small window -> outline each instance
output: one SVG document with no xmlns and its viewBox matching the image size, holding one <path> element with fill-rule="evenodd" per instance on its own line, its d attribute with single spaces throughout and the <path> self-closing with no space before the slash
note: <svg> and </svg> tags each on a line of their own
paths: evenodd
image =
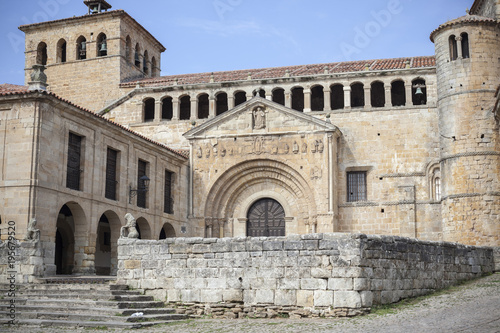
<svg viewBox="0 0 500 333">
<path fill-rule="evenodd" d="M 152 77 L 156 77 L 158 76 L 157 73 L 157 65 L 155 57 L 152 57 L 151 62 L 151 75 Z"/>
<path fill-rule="evenodd" d="M 461 39 L 462 57 L 464 58 L 468 58 L 470 57 L 469 46 L 469 41 L 468 34 L 464 32 L 464 33 L 461 34 L 462 41 Z"/>
<path fill-rule="evenodd" d="M 172 97 L 167 97 L 162 100 L 162 119 L 167 120 L 171 120 L 173 117 L 173 101 Z"/>
<path fill-rule="evenodd" d="M 117 178 L 118 172 L 117 174 L 118 164 L 118 151 L 113 149 L 109 148 L 107 149 L 106 172 L 105 193 L 105 197 L 111 200 L 118 200 L 116 195 L 117 191 L 117 182 L 118 184 Z"/>
<path fill-rule="evenodd" d="M 191 100 L 190 96 L 183 96 L 180 100 L 180 120 L 189 120 L 191 116 Z"/>
<path fill-rule="evenodd" d="M 341 84 L 335 84 L 330 87 L 331 93 L 331 106 L 332 110 L 343 109 L 345 104 L 344 90 L 344 86 Z"/>
<path fill-rule="evenodd" d="M 303 112 L 304 108 L 304 89 L 301 87 L 296 87 L 291 90 L 292 98 L 292 109 L 302 112 Z"/>
<path fill-rule="evenodd" d="M 371 103 L 372 107 L 384 107 L 385 105 L 385 92 L 384 83 L 379 81 L 378 81 L 371 83 L 371 92 L 370 90 L 371 96 Z"/>
<path fill-rule="evenodd" d="M 153 98 L 149 98 L 144 101 L 144 122 L 150 122 L 154 121 L 155 113 L 155 99 Z"/>
<path fill-rule="evenodd" d="M 356 83 L 351 86 L 351 107 L 355 108 L 356 107 L 363 107 L 365 106 L 364 93 L 364 85 L 361 83 Z"/>
<path fill-rule="evenodd" d="M 172 196 L 173 190 L 172 186 L 173 182 L 173 173 L 167 170 L 165 170 L 165 174 L 164 193 L 164 212 L 168 214 L 173 214 L 173 200 Z"/>
<path fill-rule="evenodd" d="M 242 91 L 239 91 L 234 94 L 235 104 L 235 106 L 237 106 L 246 102 L 247 101 L 246 92 Z"/>
<path fill-rule="evenodd" d="M 272 91 L 272 101 L 282 105 L 284 106 L 285 104 L 285 94 L 284 89 L 280 88 L 278 88 Z"/>
<path fill-rule="evenodd" d="M 324 90 L 323 86 L 316 86 L 311 89 L 311 110 L 314 111 L 323 111 L 324 109 Z"/>
<path fill-rule="evenodd" d="M 441 199 L 441 177 L 440 168 L 438 167 L 434 167 L 431 172 L 430 183 L 430 188 L 431 196 L 434 201 L 440 201 Z"/>
<path fill-rule="evenodd" d="M 66 187 L 71 189 L 80 191 L 81 189 L 80 182 L 81 184 L 81 174 L 83 170 L 81 169 L 82 163 L 81 159 L 82 155 L 82 141 L 83 137 L 69 132 L 68 150 L 67 163 Z"/>
<path fill-rule="evenodd" d="M 458 53 L 456 37 L 455 35 L 451 35 L 449 38 L 450 57 L 450 60 L 453 61 L 457 59 L 458 57 Z"/>
<path fill-rule="evenodd" d="M 142 179 L 141 181 L 141 177 L 146 176 L 147 176 L 147 169 L 148 163 L 142 160 L 138 160 L 138 175 L 137 180 L 138 178 L 137 187 L 137 206 L 142 208 L 146 208 L 146 203 L 147 195 L 146 197 L 147 192 L 144 190 L 146 185 Z"/>
<path fill-rule="evenodd" d="M 64 39 L 60 39 L 57 45 L 57 62 L 60 63 L 65 63 L 67 60 L 67 44 L 65 40 Z"/>
<path fill-rule="evenodd" d="M 37 50 L 37 54 L 36 63 L 39 64 L 43 65 L 47 65 L 47 57 L 48 59 L 47 52 L 47 47 L 46 43 L 42 42 L 38 44 Z"/>
<path fill-rule="evenodd" d="M 216 115 L 219 115 L 227 111 L 228 111 L 228 100 L 227 93 L 220 93 L 216 95 Z"/>
<path fill-rule="evenodd" d="M 76 59 L 79 60 L 83 60 L 87 59 L 87 45 L 86 38 L 82 36 L 80 36 L 77 40 L 77 50 Z"/>
<path fill-rule="evenodd" d="M 434 198 L 436 201 L 440 201 L 441 199 L 441 181 L 439 177 L 436 177 L 434 180 Z"/>
<path fill-rule="evenodd" d="M 148 51 L 146 50 L 144 54 L 143 61 L 143 71 L 146 76 L 150 75 L 149 74 L 149 69 L 148 64 L 149 60 Z"/>
<path fill-rule="evenodd" d="M 140 57 L 140 48 L 139 44 L 136 44 L 135 50 L 134 53 L 134 62 L 135 66 L 139 68 L 141 64 Z"/>
<path fill-rule="evenodd" d="M 107 43 L 107 39 L 105 34 L 104 33 L 100 33 L 97 39 L 97 57 L 100 57 L 107 56 L 108 52 Z"/>
<path fill-rule="evenodd" d="M 399 80 L 398 81 L 394 81 L 391 85 L 391 92 L 392 106 L 405 106 L 406 102 L 406 97 L 405 84 L 403 81 Z"/>
<path fill-rule="evenodd" d="M 131 59 L 132 53 L 132 44 L 130 36 L 127 36 L 126 39 L 126 52 L 125 57 L 127 61 L 128 62 L 132 62 L 132 57 Z"/>
<path fill-rule="evenodd" d="M 365 201 L 367 200 L 366 171 L 360 172 L 347 172 L 347 201 L 350 202 Z"/>
<path fill-rule="evenodd" d="M 427 100 L 427 95 L 426 84 L 425 80 L 421 79 L 416 79 L 412 81 L 412 99 L 413 105 L 425 105 Z"/>
<path fill-rule="evenodd" d="M 209 95 L 207 94 L 201 94 L 198 98 L 198 119 L 207 119 L 209 116 Z"/>
</svg>

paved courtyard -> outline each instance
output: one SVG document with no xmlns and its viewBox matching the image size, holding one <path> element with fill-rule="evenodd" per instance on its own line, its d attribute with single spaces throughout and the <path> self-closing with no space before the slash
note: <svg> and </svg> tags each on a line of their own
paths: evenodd
<svg viewBox="0 0 500 333">
<path fill-rule="evenodd" d="M 413 301 L 408 304 L 403 304 L 383 309 L 379 309 L 367 316 L 354 318 L 332 319 L 310 319 L 306 320 L 278 319 L 215 320 L 204 319 L 192 320 L 150 328 L 135 330 L 137 332 L 196 332 L 200 333 L 225 332 L 255 333 L 274 332 L 340 332 L 344 333 L 365 332 L 381 332 L 388 333 L 395 332 L 416 333 L 420 332 L 431 333 L 436 332 L 443 333 L 447 332 L 500 333 L 500 272 L 436 294 Z M 103 328 L 99 329 L 34 327 L 25 326 L 23 327 L 0 327 L 0 332 L 39 333 L 88 332 L 124 332 L 133 330 L 124 330 Z"/>
</svg>

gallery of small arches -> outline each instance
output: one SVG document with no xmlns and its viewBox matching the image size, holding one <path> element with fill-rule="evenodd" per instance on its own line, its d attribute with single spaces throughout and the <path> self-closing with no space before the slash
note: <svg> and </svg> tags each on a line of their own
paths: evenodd
<svg viewBox="0 0 500 333">
<path fill-rule="evenodd" d="M 178 97 L 166 96 L 159 98 L 147 97 L 143 98 L 143 122 L 151 122 L 157 120 L 183 120 L 206 119 L 217 116 L 245 102 L 255 96 L 269 99 L 277 103 L 301 112 L 306 111 L 325 111 L 352 108 L 376 108 L 427 105 L 427 94 L 426 81 L 422 78 L 416 78 L 409 82 L 399 79 L 386 83 L 379 81 L 374 81 L 369 84 L 355 82 L 347 86 L 336 82 L 330 86 L 316 85 L 308 89 L 300 86 L 296 86 L 288 90 L 279 87 L 269 90 L 261 88 L 250 91 L 236 90 L 232 92 L 221 91 L 214 94 L 203 93 L 193 96 L 185 94 Z M 155 117 L 162 117 L 156 120 Z"/>
<path fill-rule="evenodd" d="M 125 219 L 112 210 L 105 211 L 98 217 L 97 221 L 90 221 L 84 210 L 78 203 L 68 202 L 62 206 L 57 215 L 54 238 L 55 242 L 54 263 L 57 274 L 65 275 L 87 273 L 94 273 L 98 275 L 115 275 L 117 271 L 117 243 L 121 233 L 121 228 L 126 224 Z M 164 223 L 158 235 L 153 235 L 150 223 L 143 217 L 138 217 L 135 224 L 139 234 L 139 239 L 162 239 L 176 237 L 175 228 L 169 223 Z M 41 233 L 48 232 L 42 229 Z"/>
<path fill-rule="evenodd" d="M 36 64 L 48 65 L 50 60 L 54 63 L 60 64 L 72 61 L 76 61 L 108 56 L 108 39 L 105 33 L 100 32 L 95 40 L 95 47 L 91 53 L 88 46 L 93 42 L 89 42 L 93 39 L 88 36 L 81 35 L 74 40 L 67 38 L 60 38 L 55 45 L 48 45 L 44 41 L 38 43 L 36 57 Z M 155 56 L 150 57 L 148 52 L 138 41 L 134 46 L 131 37 L 127 36 L 120 49 L 124 50 L 123 56 L 129 64 L 133 64 L 137 69 L 142 71 L 146 77 L 156 77 L 160 75 L 160 71 Z"/>
</svg>

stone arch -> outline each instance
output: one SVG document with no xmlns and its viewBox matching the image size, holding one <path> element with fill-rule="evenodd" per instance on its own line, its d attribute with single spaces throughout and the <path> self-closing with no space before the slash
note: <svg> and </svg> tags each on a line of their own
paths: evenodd
<svg viewBox="0 0 500 333">
<path fill-rule="evenodd" d="M 458 57 L 458 52 L 456 36 L 455 35 L 451 35 L 449 38 L 450 59 L 452 61 L 456 60 Z"/>
<path fill-rule="evenodd" d="M 425 105 L 427 101 L 427 95 L 426 82 L 424 78 L 418 77 L 419 78 L 415 78 L 412 82 L 412 104 L 415 105 Z M 420 88 L 420 90 L 417 89 Z"/>
<path fill-rule="evenodd" d="M 57 63 L 65 63 L 67 60 L 67 43 L 65 39 L 62 38 L 58 41 L 57 46 Z"/>
<path fill-rule="evenodd" d="M 197 97 L 197 101 L 198 101 L 197 105 L 198 107 L 197 114 L 197 118 L 200 119 L 207 119 L 209 116 L 210 102 L 209 95 L 206 93 L 200 93 Z"/>
<path fill-rule="evenodd" d="M 109 210 L 101 214 L 96 229 L 96 248 L 95 259 L 96 275 L 116 275 L 117 271 L 117 243 L 120 236 L 120 232 L 122 225 L 118 216 L 113 210 Z"/>
<path fill-rule="evenodd" d="M 469 40 L 469 36 L 467 32 L 464 32 L 460 34 L 461 40 L 461 45 L 462 57 L 465 59 L 470 57 Z"/>
<path fill-rule="evenodd" d="M 313 85 L 311 88 L 311 110 L 314 111 L 323 111 L 324 109 L 324 88 L 322 85 L 316 84 L 318 85 Z"/>
<path fill-rule="evenodd" d="M 241 90 L 239 91 L 235 91 L 234 94 L 234 102 L 235 106 L 237 106 L 246 102 L 247 100 L 247 94 L 245 91 L 241 91 Z"/>
<path fill-rule="evenodd" d="M 134 54 L 134 63 L 137 68 L 140 68 L 141 64 L 140 53 L 141 53 L 141 49 L 139 43 L 137 43 L 135 47 Z"/>
<path fill-rule="evenodd" d="M 224 112 L 228 111 L 229 107 L 228 102 L 228 96 L 226 92 L 217 92 L 215 95 L 216 116 L 217 116 L 224 113 Z"/>
<path fill-rule="evenodd" d="M 205 206 L 205 217 L 209 219 L 222 219 L 226 221 L 233 220 L 232 231 L 230 226 L 226 225 L 224 230 L 234 236 L 243 236 L 237 221 L 245 220 L 247 212 L 241 209 L 250 201 L 259 198 L 269 197 L 278 201 L 285 209 L 290 221 L 295 222 L 286 232 L 297 233 L 299 228 L 303 227 L 306 218 L 316 214 L 316 205 L 313 192 L 307 180 L 285 161 L 262 159 L 244 161 L 234 166 L 222 174 L 214 183 L 209 192 Z"/>
<path fill-rule="evenodd" d="M 330 101 L 332 110 L 343 109 L 344 107 L 345 102 L 344 91 L 344 87 L 342 84 L 338 83 L 330 86 L 331 94 L 331 99 Z"/>
<path fill-rule="evenodd" d="M 405 106 L 406 102 L 406 95 L 405 82 L 401 79 L 396 79 L 391 82 L 391 98 L 392 106 Z"/>
<path fill-rule="evenodd" d="M 186 94 L 179 97 L 179 104 L 180 112 L 179 119 L 182 120 L 189 120 L 191 117 L 191 112 L 195 111 L 191 109 L 191 98 L 190 96 Z"/>
<path fill-rule="evenodd" d="M 161 118 L 164 120 L 172 120 L 173 116 L 173 98 L 170 96 L 163 96 L 161 100 L 162 110 L 162 114 Z"/>
<path fill-rule="evenodd" d="M 151 59 L 151 75 L 152 77 L 156 77 L 160 75 L 156 74 L 158 73 L 157 66 L 156 58 L 153 56 Z"/>
<path fill-rule="evenodd" d="M 252 94 L 254 95 L 252 96 L 258 96 L 262 98 L 266 98 L 266 93 L 264 88 L 260 87 L 260 88 L 255 89 Z"/>
<path fill-rule="evenodd" d="M 143 99 L 143 122 L 150 122 L 154 121 L 155 113 L 155 99 L 150 97 L 147 97 Z"/>
<path fill-rule="evenodd" d="M 300 86 L 296 86 L 291 89 L 292 109 L 302 112 L 304 111 L 304 88 Z"/>
<path fill-rule="evenodd" d="M 105 33 L 100 33 L 97 38 L 96 40 L 97 42 L 96 53 L 96 57 L 100 57 L 107 56 L 108 53 L 107 48 L 108 46 L 107 41 L 107 37 Z"/>
<path fill-rule="evenodd" d="M 126 61 L 132 63 L 133 59 L 132 58 L 132 43 L 131 39 L 129 35 L 127 35 L 125 43 L 125 55 Z"/>
<path fill-rule="evenodd" d="M 79 36 L 76 42 L 76 55 L 75 59 L 78 60 L 83 60 L 87 59 L 87 41 L 85 37 L 83 36 Z"/>
<path fill-rule="evenodd" d="M 385 99 L 385 86 L 383 82 L 381 81 L 373 81 L 371 84 L 370 94 L 371 100 L 371 106 L 374 107 L 384 107 L 386 102 Z"/>
<path fill-rule="evenodd" d="M 285 104 L 285 91 L 284 89 L 280 87 L 277 87 L 272 90 L 272 101 L 276 103 L 280 104 L 284 106 Z"/>
<path fill-rule="evenodd" d="M 355 82 L 351 84 L 351 106 L 352 108 L 359 107 L 364 107 L 365 105 L 364 92 L 364 84 L 360 82 Z"/>
<path fill-rule="evenodd" d="M 36 62 L 37 64 L 46 65 L 47 65 L 47 61 L 48 57 L 47 52 L 47 44 L 44 42 L 40 42 L 37 47 L 37 51 Z"/>
<path fill-rule="evenodd" d="M 149 66 L 148 67 L 149 59 L 149 54 L 147 50 L 144 51 L 143 60 L 143 64 L 142 69 L 145 75 L 148 76 L 150 75 Z"/>
<path fill-rule="evenodd" d="M 159 240 L 169 238 L 174 238 L 176 237 L 176 233 L 174 227 L 169 223 L 165 223 L 162 228 L 159 236 Z"/>
<path fill-rule="evenodd" d="M 137 231 L 138 229 L 139 235 L 139 239 L 152 239 L 152 233 L 150 225 L 147 220 L 143 217 L 141 217 L 136 220 Z"/>
</svg>

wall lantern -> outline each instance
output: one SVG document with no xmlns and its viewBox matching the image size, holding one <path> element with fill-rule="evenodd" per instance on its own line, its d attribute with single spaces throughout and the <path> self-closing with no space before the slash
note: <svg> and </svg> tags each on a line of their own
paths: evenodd
<svg viewBox="0 0 500 333">
<path fill-rule="evenodd" d="M 150 179 L 145 175 L 144 175 L 139 178 L 139 182 L 138 187 L 137 189 L 132 189 L 132 186 L 130 186 L 129 191 L 129 204 L 132 204 L 132 198 L 137 195 L 138 192 L 147 192 L 149 189 Z"/>
</svg>

